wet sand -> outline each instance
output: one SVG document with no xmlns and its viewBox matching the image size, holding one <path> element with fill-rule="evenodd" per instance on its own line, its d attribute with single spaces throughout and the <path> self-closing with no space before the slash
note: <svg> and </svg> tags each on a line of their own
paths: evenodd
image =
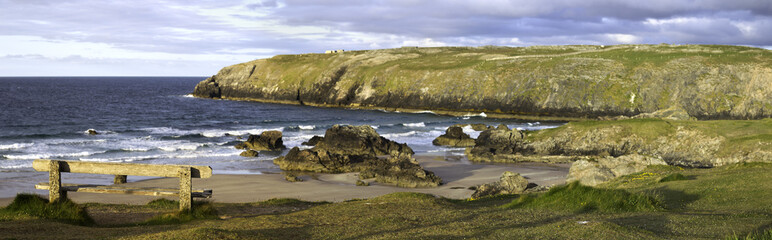
<svg viewBox="0 0 772 240">
<path fill-rule="evenodd" d="M 417 155 L 416 158 L 425 169 L 432 171 L 443 179 L 443 185 L 435 188 L 402 188 L 374 182 L 369 186 L 356 186 L 357 173 L 302 175 L 303 182 L 287 182 L 282 174 L 242 175 L 229 175 L 217 174 L 207 179 L 193 179 L 193 187 L 213 189 L 212 201 L 226 203 L 256 202 L 276 198 L 294 198 L 307 201 L 324 201 L 337 202 L 355 199 L 371 198 L 394 192 L 415 192 L 426 193 L 453 199 L 465 199 L 470 197 L 473 192 L 469 187 L 496 181 L 505 170 L 519 173 L 533 183 L 545 186 L 564 183 L 570 164 L 519 163 L 515 164 L 470 164 L 462 159 L 446 161 L 447 156 Z M 159 197 L 116 194 L 102 194 L 69 192 L 69 198 L 78 203 L 94 202 L 101 203 L 132 204 L 144 204 Z M 178 178 L 160 178 L 127 183 L 126 186 L 178 187 Z M 0 198 L 0 206 L 5 206 L 11 202 L 13 198 Z"/>
</svg>

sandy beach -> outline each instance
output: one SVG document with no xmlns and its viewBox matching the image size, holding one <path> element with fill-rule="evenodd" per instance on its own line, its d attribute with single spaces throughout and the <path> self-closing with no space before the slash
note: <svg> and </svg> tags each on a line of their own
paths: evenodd
<svg viewBox="0 0 772 240">
<path fill-rule="evenodd" d="M 207 179 L 194 179 L 193 184 L 194 188 L 202 188 L 213 189 L 213 196 L 211 200 L 215 202 L 234 203 L 256 202 L 274 198 L 294 198 L 307 201 L 323 201 L 338 202 L 353 199 L 371 198 L 394 192 L 420 192 L 453 199 L 462 199 L 469 198 L 473 192 L 469 187 L 496 181 L 505 170 L 519 173 L 533 183 L 545 186 L 564 183 L 570 164 L 519 163 L 515 164 L 472 164 L 462 160 L 452 159 L 448 161 L 445 156 L 417 155 L 416 158 L 425 169 L 432 171 L 443 179 L 443 185 L 435 188 L 404 188 L 372 182 L 370 186 L 356 186 L 357 173 L 301 175 L 303 182 L 287 182 L 282 174 L 236 175 L 216 174 Z M 78 193 L 71 192 L 69 198 L 78 203 L 96 202 L 101 203 L 132 204 L 144 204 L 159 197 L 115 194 Z M 127 183 L 127 186 L 175 187 L 179 184 L 177 178 L 162 178 Z M 0 203 L 3 207 L 9 204 L 13 198 L 1 198 Z"/>
</svg>

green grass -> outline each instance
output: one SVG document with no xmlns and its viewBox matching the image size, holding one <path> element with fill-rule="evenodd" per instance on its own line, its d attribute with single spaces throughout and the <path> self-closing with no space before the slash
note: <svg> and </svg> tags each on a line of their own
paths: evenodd
<svg viewBox="0 0 772 240">
<path fill-rule="evenodd" d="M 93 223 L 93 221 L 88 215 L 85 209 L 78 205 L 68 200 L 66 200 L 50 203 L 45 199 L 37 195 L 31 194 L 18 194 L 10 205 L 0 210 L 0 215 L 4 216 L 1 218 L 14 218 L 20 215 L 52 220 L 66 223 L 82 225 L 88 225 Z"/>
<path fill-rule="evenodd" d="M 174 224 L 179 224 L 189 222 L 194 220 L 209 219 L 219 219 L 217 211 L 211 202 L 201 201 L 194 201 L 193 206 L 191 211 L 177 211 L 156 216 L 140 224 L 141 225 L 151 225 Z M 175 210 L 179 208 L 179 202 L 177 201 L 165 199 L 161 198 L 150 202 L 147 204 L 149 207 L 163 209 Z"/>
<path fill-rule="evenodd" d="M 504 206 L 508 208 L 539 208 L 556 210 L 560 211 L 585 212 L 599 211 L 600 212 L 624 212 L 651 211 L 662 210 L 662 208 L 656 199 L 646 195 L 630 193 L 624 190 L 598 188 L 582 185 L 577 182 L 573 182 L 567 185 L 554 187 L 547 192 L 539 196 L 529 195 L 525 195 Z"/>
<path fill-rule="evenodd" d="M 334 203 L 318 203 L 287 199 L 276 199 L 253 203 L 211 203 L 221 219 L 203 219 L 176 224 L 103 226 L 78 226 L 38 217 L 20 216 L 0 219 L 0 230 L 5 238 L 51 238 L 58 235 L 73 238 L 188 239 L 193 238 L 212 239 L 422 239 L 511 239 L 516 238 L 539 239 L 768 239 L 772 223 L 772 163 L 732 164 L 712 169 L 686 169 L 669 166 L 652 166 L 642 172 L 623 177 L 594 188 L 573 184 L 553 188 L 550 192 L 534 195 L 503 195 L 477 200 L 452 200 L 419 193 L 395 193 L 373 198 Z M 165 200 L 159 200 L 149 205 L 121 205 L 125 210 L 154 208 L 161 212 L 177 210 L 176 202 Z M 690 180 L 659 182 L 660 177 L 678 173 Z M 98 208 L 103 204 L 85 204 L 87 209 Z"/>
</svg>

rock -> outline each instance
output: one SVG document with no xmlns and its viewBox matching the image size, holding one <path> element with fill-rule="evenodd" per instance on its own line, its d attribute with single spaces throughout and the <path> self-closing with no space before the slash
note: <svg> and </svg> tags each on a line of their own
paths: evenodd
<svg viewBox="0 0 772 240">
<path fill-rule="evenodd" d="M 518 173 L 514 173 L 509 171 L 507 171 L 502 174 L 499 181 L 478 186 L 475 188 L 475 192 L 471 195 L 473 199 L 478 199 L 483 197 L 496 195 L 501 194 L 519 194 L 524 192 L 528 188 L 529 184 L 527 180 Z"/>
<path fill-rule="evenodd" d="M 356 186 L 368 186 L 371 185 L 367 182 L 361 180 L 357 180 L 356 182 Z"/>
<path fill-rule="evenodd" d="M 467 148 L 466 154 L 470 161 L 495 162 L 517 161 L 518 157 L 525 154 L 529 154 L 534 151 L 524 141 L 525 135 L 517 129 L 510 130 L 506 125 L 501 125 L 495 129 L 484 130 L 475 141 L 475 145 L 471 148 Z"/>
<path fill-rule="evenodd" d="M 248 139 L 244 143 L 238 144 L 234 147 L 238 149 L 250 149 L 258 151 L 278 151 L 282 150 L 286 148 L 283 144 L 282 135 L 282 131 L 266 131 L 258 135 L 250 135 Z"/>
<path fill-rule="evenodd" d="M 382 137 L 370 126 L 358 126 L 336 125 L 326 131 L 325 136 L 319 140 L 313 148 L 302 150 L 296 147 L 291 149 L 286 156 L 274 159 L 274 163 L 278 165 L 284 171 L 304 171 L 330 173 L 359 172 L 362 179 L 374 178 L 379 182 L 395 184 L 402 187 L 420 187 L 437 186 L 442 181 L 432 173 L 424 170 L 412 157 L 414 152 L 405 144 L 400 144 Z M 391 157 L 382 157 L 387 154 Z"/>
<path fill-rule="evenodd" d="M 89 129 L 85 132 L 89 135 L 98 135 L 99 133 L 94 129 Z"/>
<path fill-rule="evenodd" d="M 412 156 L 404 154 L 403 155 L 393 156 L 387 159 L 380 158 L 367 160 L 365 169 L 359 175 L 361 179 L 375 178 L 377 182 L 394 184 L 400 187 L 408 187 L 412 188 L 421 187 L 438 187 L 441 183 L 441 179 L 432 172 L 423 169 Z"/>
<path fill-rule="evenodd" d="M 318 144 L 318 142 L 322 141 L 323 139 L 323 137 L 317 136 L 313 136 L 312 138 L 305 142 L 301 143 L 301 145 L 310 146 L 314 146 Z"/>
<path fill-rule="evenodd" d="M 285 172 L 284 175 L 285 180 L 289 181 L 290 182 L 303 182 L 303 179 L 302 179 L 298 177 L 294 174 Z"/>
<path fill-rule="evenodd" d="M 245 157 L 258 157 L 259 153 L 257 151 L 249 149 L 250 150 L 243 151 L 245 152 L 240 153 L 240 156 Z"/>
<path fill-rule="evenodd" d="M 595 160 L 593 159 L 587 159 L 579 160 L 573 163 L 569 171 L 566 181 L 568 182 L 579 181 L 582 185 L 594 186 L 608 181 L 614 178 L 642 171 L 649 165 L 667 165 L 667 163 L 661 159 L 634 154 L 617 157 L 609 156 Z"/>
<path fill-rule="evenodd" d="M 475 141 L 468 134 L 464 133 L 462 128 L 457 126 L 450 126 L 446 131 L 446 133 L 438 137 L 431 142 L 435 145 L 441 146 L 460 147 L 471 147 L 475 145 Z"/>
</svg>

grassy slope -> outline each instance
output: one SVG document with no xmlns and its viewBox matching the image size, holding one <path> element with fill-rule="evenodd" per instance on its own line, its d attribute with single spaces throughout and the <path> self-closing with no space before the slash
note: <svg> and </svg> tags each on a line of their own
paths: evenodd
<svg viewBox="0 0 772 240">
<path fill-rule="evenodd" d="M 626 141 L 641 143 L 641 153 L 649 155 L 664 155 L 668 151 L 679 151 L 683 153 L 712 158 L 708 160 L 719 165 L 741 161 L 772 161 L 769 157 L 772 152 L 772 118 L 760 120 L 726 120 L 704 121 L 682 121 L 651 119 L 634 119 L 615 121 L 592 121 L 570 122 L 558 128 L 542 130 L 527 135 L 530 142 L 548 142 L 557 139 L 571 139 L 564 147 L 569 148 L 601 149 L 605 147 L 621 144 Z M 751 153 L 762 153 L 768 155 L 755 155 Z"/>
<path fill-rule="evenodd" d="M 772 112 L 772 101 L 765 97 L 771 95 L 772 53 L 767 50 L 736 46 L 700 45 L 622 45 L 609 47 L 591 46 L 542 46 L 522 48 L 496 47 L 463 47 L 409 48 L 347 52 L 340 54 L 316 54 L 282 55 L 226 67 L 216 76 L 221 85 L 235 84 L 263 89 L 268 92 L 286 91 L 292 93 L 299 89 L 314 90 L 314 84 L 326 82 L 342 67 L 346 67 L 346 72 L 335 86 L 334 98 L 342 99 L 350 89 L 359 86 L 354 104 L 384 104 L 375 102 L 368 102 L 368 98 L 376 96 L 421 94 L 425 99 L 444 98 L 445 103 L 432 107 L 433 110 L 479 111 L 485 101 L 497 102 L 506 106 L 529 102 L 532 109 L 507 110 L 487 109 L 488 113 L 544 114 L 560 116 L 562 111 L 603 112 L 649 112 L 676 107 L 684 108 L 693 116 L 709 115 L 720 117 L 728 114 L 738 118 Z M 453 109 L 442 107 L 453 105 Z"/>
<path fill-rule="evenodd" d="M 156 239 L 163 238 L 209 238 L 316 239 L 389 238 L 393 239 L 420 238 L 527 238 L 596 239 L 628 238 L 643 239 L 670 238 L 720 238 L 734 235 L 742 237 L 751 232 L 762 232 L 772 226 L 772 184 L 768 180 L 772 175 L 772 164 L 755 163 L 751 164 L 738 164 L 710 169 L 683 169 L 663 166 L 651 167 L 644 172 L 624 177 L 608 183 L 602 187 L 623 190 L 655 198 L 664 206 L 664 210 L 649 210 L 628 212 L 574 211 L 551 208 L 505 208 L 508 203 L 518 200 L 516 196 L 505 196 L 472 201 L 449 200 L 416 193 L 396 193 L 368 200 L 360 200 L 331 204 L 308 203 L 289 200 L 283 200 L 251 204 L 215 204 L 219 213 L 229 216 L 224 220 L 201 220 L 179 225 L 166 225 L 107 227 L 93 227 L 77 226 L 20 215 L 0 214 L 0 230 L 4 237 L 37 238 L 99 238 L 118 237 Z M 673 173 L 680 173 L 688 179 L 659 183 L 658 179 Z M 102 205 L 89 205 L 88 208 L 98 209 Z M 129 208 L 143 208 L 143 206 L 125 206 Z"/>
</svg>

